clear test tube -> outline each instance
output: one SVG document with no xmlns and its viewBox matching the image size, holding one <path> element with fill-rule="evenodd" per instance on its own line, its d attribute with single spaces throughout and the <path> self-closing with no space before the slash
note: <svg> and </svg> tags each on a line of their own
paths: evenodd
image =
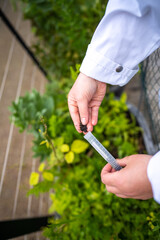
<svg viewBox="0 0 160 240">
<path fill-rule="evenodd" d="M 108 151 L 97 139 L 91 132 L 88 132 L 84 137 L 95 149 L 112 167 L 117 171 L 121 169 L 123 168 L 118 164 L 116 160 Z"/>
</svg>

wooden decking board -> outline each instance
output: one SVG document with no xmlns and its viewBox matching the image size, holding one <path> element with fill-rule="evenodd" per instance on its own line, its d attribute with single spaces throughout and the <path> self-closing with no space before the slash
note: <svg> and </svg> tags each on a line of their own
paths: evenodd
<svg viewBox="0 0 160 240">
<path fill-rule="evenodd" d="M 7 27 L 4 23 L 0 17 L 0 33 L 1 37 L 0 46 L 1 51 L 0 58 L 0 76 L 4 75 L 4 72 L 6 68 L 6 63 L 8 60 L 8 55 L 10 51 L 11 45 L 13 45 L 15 40 L 13 37 L 13 36 Z M 8 0 L 5 0 L 3 5 L 4 6 L 2 9 L 8 18 L 12 19 L 12 23 L 14 27 L 18 30 L 19 30 L 19 26 L 20 22 L 21 14 L 20 12 L 16 13 L 13 10 L 11 6 L 11 5 Z M 0 87 L 1 85 L 2 78 L 0 77 Z"/>
<path fill-rule="evenodd" d="M 13 142 L 12 139 L 12 131 L 10 131 L 9 134 L 9 140 L 10 140 L 11 137 L 11 141 L 10 141 L 8 141 L 6 150 L 5 159 L 2 170 L 1 180 L 0 189 L 0 195 L 2 190 L 4 178 L 4 171 L 7 171 L 8 170 L 7 166 L 9 155 L 8 157 L 9 151 L 7 151 L 8 149 L 8 144 L 11 150 L 12 149 L 11 146 L 12 142 L 14 145 L 18 143 L 15 139 L 16 135 L 15 138 L 13 135 Z M 22 62 L 20 65 L 20 70 L 18 78 L 18 80 L 16 88 L 16 92 L 14 100 L 18 99 L 19 95 L 20 97 L 21 87 L 22 85 L 24 72 L 26 64 L 26 60 L 27 56 L 23 53 Z M 13 156 L 15 152 L 15 149 L 16 145 L 13 149 L 13 152 L 10 151 L 11 159 L 12 157 Z M 13 95 L 13 90 L 14 88 L 12 89 L 12 93 Z M 13 158 L 11 161 L 13 162 Z M 12 123 L 11 126 L 13 125 Z M 11 127 L 10 130 L 12 129 Z M 16 86 L 12 86 L 14 87 Z M 19 136 L 18 137 L 19 139 Z"/>
<path fill-rule="evenodd" d="M 39 160 L 32 157 L 33 154 L 31 150 L 32 142 L 32 136 L 24 132 L 23 134 L 19 134 L 18 129 L 14 125 L 10 123 L 9 118 L 10 114 L 8 108 L 14 100 L 16 100 L 19 96 L 23 96 L 25 92 L 35 88 L 42 93 L 45 88 L 46 80 L 38 68 L 34 64 L 17 40 L 12 35 L 2 21 L 0 21 L 0 35 L 2 36 L 0 39 L 0 90 L 1 94 L 0 105 L 0 126 L 1 124 L 0 133 L 1 139 L 0 150 L 1 154 L 0 163 L 1 166 L 0 171 L 1 188 L 0 203 L 0 220 L 13 219 L 46 215 L 48 212 L 48 208 L 49 198 L 47 193 L 39 198 L 33 196 L 25 197 L 30 187 L 29 184 L 29 177 L 32 171 L 37 171 L 39 164 Z M 30 27 L 30 22 L 22 20 L 22 14 L 19 9 L 17 12 L 13 11 L 10 1 L 6 0 L 0 0 L 0 7 L 5 4 L 4 11 L 7 16 L 29 46 L 32 38 Z M 45 239 L 38 232 L 21 237 L 15 238 L 19 240 L 23 239 L 28 240 L 33 239 L 40 240 Z"/>
</svg>

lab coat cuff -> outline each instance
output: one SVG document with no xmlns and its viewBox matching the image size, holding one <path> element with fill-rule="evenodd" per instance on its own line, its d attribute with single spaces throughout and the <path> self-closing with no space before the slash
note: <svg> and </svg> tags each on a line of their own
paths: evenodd
<svg viewBox="0 0 160 240">
<path fill-rule="evenodd" d="M 137 65 L 134 69 L 130 69 L 113 61 L 102 54 L 98 52 L 90 45 L 89 44 L 86 54 L 85 58 L 83 60 L 82 64 L 80 68 L 80 72 L 99 81 L 107 83 L 113 85 L 117 85 L 122 86 L 128 83 L 133 76 L 137 73 L 139 69 Z"/>
<path fill-rule="evenodd" d="M 160 204 L 160 151 L 154 155 L 150 160 L 147 168 L 147 174 L 152 187 L 153 195 L 154 200 Z"/>
</svg>

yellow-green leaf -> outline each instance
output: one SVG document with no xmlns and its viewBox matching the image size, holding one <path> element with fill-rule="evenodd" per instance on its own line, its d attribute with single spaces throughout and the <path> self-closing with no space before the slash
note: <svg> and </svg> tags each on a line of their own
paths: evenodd
<svg viewBox="0 0 160 240">
<path fill-rule="evenodd" d="M 95 192 L 92 192 L 89 196 L 88 194 L 88 199 L 95 200 L 99 198 L 99 193 Z"/>
<path fill-rule="evenodd" d="M 59 147 L 60 146 L 64 143 L 64 138 L 63 137 L 59 137 L 55 139 L 54 142 L 55 146 Z"/>
<path fill-rule="evenodd" d="M 107 148 L 110 144 L 110 141 L 106 140 L 105 139 L 102 143 L 103 146 Z"/>
<path fill-rule="evenodd" d="M 39 173 L 35 172 L 32 172 L 30 176 L 29 183 L 31 185 L 36 185 L 39 181 Z"/>
<path fill-rule="evenodd" d="M 55 198 L 55 194 L 53 193 L 50 194 L 50 198 L 54 203 Z"/>
<path fill-rule="evenodd" d="M 51 213 L 55 212 L 55 205 L 56 204 L 52 203 L 48 211 L 49 214 L 53 214 Z"/>
<path fill-rule="evenodd" d="M 42 141 L 41 141 L 40 145 L 42 145 L 46 143 L 47 141 L 48 140 L 44 140 Z"/>
<path fill-rule="evenodd" d="M 46 147 L 49 148 L 50 148 L 50 145 L 48 141 L 46 143 Z"/>
<path fill-rule="evenodd" d="M 71 151 L 66 154 L 65 155 L 65 159 L 67 163 L 72 163 L 74 159 L 74 153 Z"/>
<path fill-rule="evenodd" d="M 41 163 L 39 166 L 38 170 L 39 172 L 43 172 L 45 165 L 45 163 Z"/>
<path fill-rule="evenodd" d="M 126 103 L 127 97 L 126 93 L 123 93 L 120 98 L 120 100 L 122 103 Z"/>
<path fill-rule="evenodd" d="M 68 152 L 69 150 L 69 145 L 67 144 L 63 144 L 60 149 L 62 153 L 63 152 Z"/>
<path fill-rule="evenodd" d="M 86 142 L 82 140 L 74 140 L 71 146 L 71 150 L 76 153 L 78 153 L 78 154 L 83 152 L 86 151 L 86 150 L 89 146 L 90 145 Z"/>
<path fill-rule="evenodd" d="M 54 179 L 54 177 L 52 173 L 45 171 L 42 173 L 43 178 L 48 181 L 53 181 Z"/>
</svg>

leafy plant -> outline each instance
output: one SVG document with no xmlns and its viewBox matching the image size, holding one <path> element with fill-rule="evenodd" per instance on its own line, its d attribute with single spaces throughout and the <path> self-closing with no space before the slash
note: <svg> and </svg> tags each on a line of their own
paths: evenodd
<svg viewBox="0 0 160 240">
<path fill-rule="evenodd" d="M 56 218 L 52 218 L 44 232 L 45 237 L 51 239 L 78 240 L 125 239 L 159 239 L 159 222 L 157 216 L 160 207 L 153 201 L 142 201 L 127 199 L 121 199 L 106 191 L 105 186 L 101 183 L 100 174 L 101 170 L 105 163 L 99 154 L 84 140 L 82 135 L 76 132 L 68 112 L 67 101 L 67 96 L 68 90 L 75 79 L 69 80 L 64 77 L 61 81 L 55 82 L 49 85 L 46 90 L 46 94 L 42 96 L 34 90 L 34 91 L 20 98 L 17 103 L 13 103 L 11 108 L 13 119 L 15 119 L 15 124 L 22 130 L 27 129 L 34 134 L 34 142 L 33 151 L 36 156 L 40 156 L 41 160 L 45 160 L 34 173 L 31 173 L 30 180 L 32 187 L 28 194 L 33 194 L 37 196 L 42 193 L 49 192 L 52 203 L 49 209 L 49 213 L 56 213 Z M 126 96 L 124 93 L 119 100 L 115 99 L 113 94 L 107 94 L 99 111 L 99 121 L 94 130 L 94 134 L 115 157 L 122 157 L 131 154 L 137 153 L 139 149 L 138 139 L 141 132 L 140 128 L 136 125 L 136 121 L 133 116 L 129 113 L 126 104 Z M 34 105 L 32 114 L 22 114 L 21 111 L 27 112 L 30 105 Z M 76 71 L 72 70 L 72 76 L 76 77 Z M 43 104 L 45 100 L 51 104 Z M 154 216 L 150 213 L 154 212 Z"/>
<path fill-rule="evenodd" d="M 75 66 L 75 64 L 81 62 L 84 56 L 84 54 L 93 34 L 93 33 L 102 17 L 104 13 L 106 7 L 107 1 L 101 0 L 75 0 L 71 0 L 67 1 L 63 0 L 32 0 L 34 1 L 26 0 L 21 0 L 23 4 L 23 12 L 25 19 L 31 20 L 32 24 L 32 29 L 33 33 L 37 36 L 35 44 L 33 46 L 36 55 L 39 59 L 41 63 L 48 73 L 53 74 L 57 76 L 69 76 L 69 66 Z"/>
<path fill-rule="evenodd" d="M 19 128 L 20 132 L 24 131 L 26 129 L 30 130 L 29 129 L 29 127 L 32 127 L 31 131 L 37 130 L 37 126 L 39 126 L 39 123 L 42 116 L 44 117 L 48 117 L 53 113 L 54 109 L 54 101 L 52 97 L 50 96 L 45 95 L 41 96 L 40 93 L 33 89 L 31 93 L 27 92 L 24 97 L 19 97 L 19 98 L 17 102 L 13 102 L 11 107 L 9 108 L 12 114 L 12 118 L 14 119 L 14 124 Z"/>
</svg>

